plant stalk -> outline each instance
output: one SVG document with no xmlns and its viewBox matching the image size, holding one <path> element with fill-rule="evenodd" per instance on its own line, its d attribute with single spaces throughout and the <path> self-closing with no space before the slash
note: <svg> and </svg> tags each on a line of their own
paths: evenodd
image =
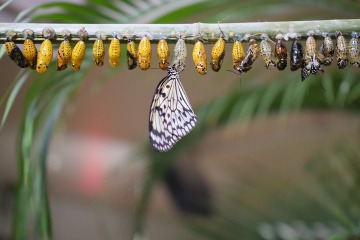
<svg viewBox="0 0 360 240">
<path fill-rule="evenodd" d="M 274 22 L 258 22 L 236 23 L 213 23 L 209 24 L 205 23 L 181 24 L 64 24 L 42 23 L 0 23 L 0 43 L 4 43 L 6 39 L 5 32 L 8 30 L 14 30 L 17 34 L 13 41 L 20 43 L 25 39 L 22 33 L 23 29 L 31 29 L 35 32 L 34 42 L 41 42 L 44 38 L 42 32 L 45 27 L 52 27 L 57 34 L 57 38 L 52 40 L 54 42 L 59 42 L 63 40 L 60 32 L 65 29 L 70 31 L 74 40 L 78 40 L 77 33 L 82 26 L 88 31 L 90 41 L 96 40 L 96 32 L 105 32 L 108 42 L 112 37 L 113 32 L 117 32 L 123 35 L 129 36 L 138 42 L 145 34 L 154 42 L 159 40 L 164 37 L 171 42 L 176 42 L 179 32 L 186 32 L 185 41 L 193 41 L 199 33 L 203 35 L 206 43 L 211 43 L 217 40 L 223 30 L 230 38 L 225 40 L 230 42 L 233 41 L 231 37 L 237 34 L 242 35 L 247 34 L 254 35 L 254 38 L 259 38 L 261 33 L 267 33 L 270 38 L 274 38 L 277 34 L 299 33 L 304 40 L 306 38 L 309 31 L 313 29 L 315 38 L 322 38 L 322 33 L 327 32 L 334 37 L 336 31 L 341 31 L 344 36 L 350 36 L 353 31 L 360 32 L 360 19 L 341 19 L 337 20 L 296 21 Z"/>
</svg>

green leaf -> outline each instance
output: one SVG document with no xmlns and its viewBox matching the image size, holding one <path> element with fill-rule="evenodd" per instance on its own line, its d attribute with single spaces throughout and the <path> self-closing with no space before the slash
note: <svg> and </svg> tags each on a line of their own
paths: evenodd
<svg viewBox="0 0 360 240">
<path fill-rule="evenodd" d="M 60 114 L 64 103 L 69 100 L 71 93 L 76 90 L 86 71 L 59 73 L 55 77 L 49 78 L 54 75 L 55 69 L 52 69 L 34 79 L 29 89 L 26 97 L 25 116 L 19 136 L 19 147 L 20 153 L 18 157 L 20 177 L 17 190 L 18 188 L 16 207 L 16 212 L 14 217 L 13 234 L 13 239 L 24 239 L 27 233 L 27 225 L 29 224 L 27 216 L 32 216 L 35 212 L 36 239 L 50 239 L 52 234 L 50 211 L 48 204 L 47 194 L 46 171 L 46 159 L 52 133 Z M 83 66 L 86 67 L 86 61 Z"/>
<path fill-rule="evenodd" d="M 87 1 L 91 4 L 92 4 L 97 7 L 101 6 L 117 11 L 122 12 L 124 11 L 122 11 L 115 6 L 112 1 L 104 0 L 91 0 Z"/>
<path fill-rule="evenodd" d="M 0 11 L 1 11 L 6 8 L 9 4 L 10 4 L 15 0 L 9 0 L 7 1 L 1 5 L 0 6 Z"/>
<path fill-rule="evenodd" d="M 35 7 L 31 7 L 24 10 L 20 12 L 19 13 L 16 17 L 14 21 L 15 22 L 29 22 L 30 20 L 29 16 L 28 18 L 27 16 L 34 12 L 35 12 L 38 7 L 36 5 Z"/>
<path fill-rule="evenodd" d="M 46 172 L 46 161 L 51 140 L 51 137 L 63 107 L 68 98 L 69 93 L 72 89 L 70 84 L 52 97 L 52 100 L 47 105 L 43 112 L 44 117 L 41 120 L 41 129 L 38 130 L 39 134 L 36 138 L 40 139 L 39 144 L 36 148 L 38 153 L 35 155 L 39 156 L 39 160 L 34 171 L 34 179 L 33 183 L 34 195 L 34 207 L 36 215 L 36 226 L 37 234 L 40 239 L 51 239 L 52 233 L 50 212 L 47 189 Z"/>
<path fill-rule="evenodd" d="M 326 100 L 328 105 L 330 105 L 335 106 L 336 104 L 335 95 L 332 78 L 330 74 L 329 76 L 325 76 L 324 79 L 325 79 L 323 85 L 324 83 L 324 87 L 326 90 L 325 94 L 325 98 Z"/>
<path fill-rule="evenodd" d="M 265 115 L 269 113 L 271 109 L 272 103 L 273 105 L 278 96 L 281 90 L 282 92 L 283 88 L 283 84 L 282 86 L 281 82 L 274 82 L 271 84 L 266 88 L 264 93 L 259 102 L 258 110 L 257 111 L 257 115 Z"/>
<path fill-rule="evenodd" d="M 34 116 L 33 114 L 35 105 L 33 102 L 29 107 L 23 119 L 21 128 L 19 132 L 18 139 L 18 147 L 17 152 L 19 175 L 18 180 L 14 214 L 12 228 L 12 239 L 18 240 L 25 239 L 28 235 L 27 231 L 31 213 L 31 199 L 32 193 L 31 182 L 32 182 L 30 162 L 31 149 L 32 141 L 34 133 Z"/>
<path fill-rule="evenodd" d="M 337 106 L 343 108 L 346 104 L 347 103 L 350 90 L 351 89 L 354 82 L 354 79 L 351 74 L 346 74 L 342 82 L 340 83 L 337 96 Z"/>
<path fill-rule="evenodd" d="M 167 14 L 153 21 L 153 23 L 174 23 L 185 22 L 187 21 L 185 20 L 189 18 L 189 16 L 194 16 L 199 13 L 199 9 L 202 9 L 202 11 L 206 11 L 210 9 L 214 6 L 214 1 L 209 1 L 208 0 L 206 4 L 203 3 L 207 1 L 200 1 L 200 3 L 196 2 L 188 6 L 183 7 L 179 9 L 175 9 Z"/>
<path fill-rule="evenodd" d="M 51 21 L 57 23 L 70 23 L 68 24 L 75 23 L 84 23 L 82 22 L 92 23 L 92 20 L 94 19 L 88 18 L 85 19 L 83 16 L 65 13 L 51 13 L 49 14 L 45 14 L 37 15 L 36 17 L 32 17 L 31 20 L 33 21 L 37 21 L 41 20 L 46 19 L 49 21 Z"/>
<path fill-rule="evenodd" d="M 7 100 L 6 106 L 2 117 L 1 123 L 0 130 L 2 129 L 5 123 L 9 113 L 17 96 L 23 85 L 28 78 L 30 74 L 30 71 L 22 70 L 15 79 L 13 83 L 14 85 L 8 89 L 10 90 L 11 88 L 10 94 Z M 0 103 L 0 107 L 2 104 L 2 100 L 4 99 L 1 99 Z M 2 97 L 4 97 L 8 94 L 4 94 L 6 95 Z"/>
<path fill-rule="evenodd" d="M 0 60 L 5 54 L 6 50 L 5 49 L 5 45 L 1 45 L 0 48 Z"/>
<path fill-rule="evenodd" d="M 57 2 L 53 3 L 50 3 L 41 5 L 33 9 L 36 10 L 41 10 L 58 8 L 65 13 L 63 13 L 64 18 L 62 19 L 64 23 L 65 22 L 67 21 L 66 18 L 72 16 L 77 16 L 77 18 L 82 19 L 78 22 L 90 23 L 109 22 L 112 20 L 112 19 L 100 13 L 92 8 L 71 3 Z M 51 17 L 50 16 L 46 14 L 42 15 L 34 16 L 33 15 L 32 20 L 34 20 L 47 19 L 43 16 Z"/>
</svg>

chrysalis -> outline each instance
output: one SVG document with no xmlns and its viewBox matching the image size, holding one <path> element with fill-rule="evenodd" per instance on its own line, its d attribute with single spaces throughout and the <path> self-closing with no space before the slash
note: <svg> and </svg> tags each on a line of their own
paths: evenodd
<svg viewBox="0 0 360 240">
<path fill-rule="evenodd" d="M 151 49 L 151 44 L 149 38 L 146 36 L 144 36 L 141 40 L 138 47 L 138 61 L 140 69 L 145 70 L 146 70 L 150 67 L 151 59 L 151 54 L 152 56 Z"/>
<path fill-rule="evenodd" d="M 221 33 L 219 38 L 215 43 L 212 49 L 211 54 L 211 59 L 212 57 L 210 64 L 212 69 L 216 72 L 218 72 L 220 69 L 222 65 L 225 54 L 225 34 L 220 28 L 220 31 Z"/>
<path fill-rule="evenodd" d="M 265 63 L 265 67 L 268 68 L 271 66 L 271 67 L 275 67 L 276 65 L 276 64 L 272 57 L 273 53 L 272 48 L 269 42 L 271 41 L 268 36 L 267 34 L 262 34 L 260 38 L 263 40 L 260 43 L 260 55 L 262 59 L 263 59 Z"/>
<path fill-rule="evenodd" d="M 14 31 L 10 30 L 9 30 L 5 33 L 6 37 L 5 44 L 6 51 L 11 60 L 13 60 L 18 66 L 22 68 L 26 68 L 30 66 L 29 62 L 27 60 L 21 51 L 17 46 L 12 40 L 13 36 L 17 35 L 16 34 Z"/>
<path fill-rule="evenodd" d="M 57 69 L 58 71 L 62 71 L 66 69 L 67 67 L 68 62 L 71 60 L 72 51 L 71 49 L 71 45 L 69 39 L 71 35 L 70 31 L 66 30 L 63 30 L 61 33 L 63 37 L 64 40 L 60 43 L 57 55 Z"/>
<path fill-rule="evenodd" d="M 45 39 L 42 43 L 39 49 L 37 56 L 37 60 L 36 71 L 39 73 L 44 73 L 48 68 L 53 57 L 53 47 L 51 41 L 49 40 L 55 36 L 55 31 L 51 28 L 44 28 L 43 33 Z"/>
<path fill-rule="evenodd" d="M 159 64 L 160 69 L 165 70 L 167 69 L 169 62 L 169 47 L 167 42 L 165 38 L 161 38 L 159 42 L 157 47 L 157 51 Z"/>
<path fill-rule="evenodd" d="M 192 55 L 195 66 L 196 71 L 202 75 L 205 75 L 207 72 L 207 59 L 206 52 L 204 46 L 203 41 L 201 38 L 197 38 L 196 42 L 193 49 Z"/>
<path fill-rule="evenodd" d="M 120 62 L 120 57 L 121 53 L 120 42 L 119 37 L 120 39 L 120 34 L 119 34 L 115 32 L 113 34 L 113 38 L 110 43 L 108 52 L 109 58 L 109 62 L 110 66 L 115 67 L 119 66 Z"/>
<path fill-rule="evenodd" d="M 72 51 L 71 60 L 71 64 L 72 70 L 76 71 L 79 70 L 83 61 L 85 56 L 86 46 L 84 41 L 88 39 L 88 34 L 85 28 L 81 28 L 77 33 L 80 40 L 77 42 Z"/>
</svg>

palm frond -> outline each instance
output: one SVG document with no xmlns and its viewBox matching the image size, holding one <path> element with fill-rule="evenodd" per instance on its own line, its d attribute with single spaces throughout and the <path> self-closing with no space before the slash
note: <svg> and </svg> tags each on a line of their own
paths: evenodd
<svg viewBox="0 0 360 240">
<path fill-rule="evenodd" d="M 10 4 L 15 0 L 7 0 L 7 1 L 0 5 L 0 11 L 1 11 L 6 8 L 9 4 Z"/>
<path fill-rule="evenodd" d="M 28 78 L 31 72 L 27 71 L 21 71 L 17 76 L 10 87 L 7 90 L 0 100 L 0 108 L 6 100 L 6 104 L 2 118 L 1 123 L 0 129 L 2 129 L 5 123 L 9 113 L 15 101 L 17 96 L 23 85 Z"/>
<path fill-rule="evenodd" d="M 313 199 L 308 199 L 306 205 L 307 209 L 312 205 L 316 206 L 316 210 L 312 215 L 314 220 L 303 218 L 293 219 L 287 222 L 273 219 L 268 219 L 258 225 L 259 236 L 265 239 L 269 239 L 271 235 L 277 239 L 286 239 L 290 238 L 295 239 L 316 239 L 356 239 L 360 234 L 359 217 L 360 211 L 358 203 L 360 199 L 358 190 L 360 169 L 359 164 L 359 151 L 355 150 L 359 147 L 350 142 L 344 142 L 338 143 L 326 154 L 318 154 L 312 157 L 308 163 L 307 169 L 316 180 L 320 187 L 313 195 Z M 315 213 L 323 212 L 318 214 L 314 217 Z"/>
<path fill-rule="evenodd" d="M 333 74 L 329 74 L 327 78 L 323 81 L 326 91 L 324 92 L 320 85 L 313 85 L 309 90 L 309 85 L 290 78 L 276 83 L 272 83 L 270 87 L 264 86 L 251 89 L 237 89 L 212 102 L 207 103 L 199 107 L 196 111 L 198 118 L 198 123 L 194 131 L 187 136 L 186 140 L 179 141 L 171 152 L 162 154 L 154 153 L 153 149 L 147 148 L 146 155 L 150 156 L 148 178 L 144 181 L 149 184 L 144 186 L 142 201 L 139 202 L 139 211 L 137 217 L 139 223 L 144 223 L 146 214 L 147 205 L 151 196 L 151 190 L 157 181 L 161 180 L 163 175 L 172 164 L 183 155 L 186 149 L 193 148 L 200 139 L 210 132 L 225 125 L 238 124 L 242 123 L 240 126 L 244 127 L 243 123 L 247 120 L 261 115 L 278 114 L 282 116 L 292 111 L 296 111 L 302 109 L 315 108 L 328 109 L 339 108 L 358 111 L 360 104 L 360 97 L 345 100 L 340 86 L 346 84 L 347 96 L 356 95 L 360 84 L 357 80 L 357 74 L 349 73 L 344 79 L 341 75 Z M 254 226 L 258 219 L 265 219 L 265 216 L 254 216 L 254 210 L 252 210 L 243 226 Z M 243 229 L 241 236 L 245 236 L 249 239 L 257 239 L 254 234 L 258 230 L 254 229 Z M 215 237 L 224 232 L 219 229 L 219 233 L 213 232 L 217 230 L 214 228 L 210 235 Z M 329 94 L 334 97 L 332 101 L 328 100 Z M 247 230 L 253 233 L 250 235 L 244 235 Z M 213 239 L 232 239 L 224 236 L 220 238 Z M 251 224 L 250 216 L 254 217 L 254 222 Z M 140 226 L 137 230 L 141 232 L 144 226 Z M 195 231 L 204 231 L 204 229 L 197 229 L 193 226 Z M 309 81 L 319 81 L 319 79 L 309 79 Z M 309 200 L 304 200 L 304 208 Z M 246 209 L 241 210 L 243 216 Z M 295 215 L 300 216 L 296 214 L 289 213 L 289 216 Z M 305 215 L 302 219 L 306 219 Z"/>
<path fill-rule="evenodd" d="M 14 239 L 21 239 L 26 236 L 27 232 L 28 216 L 35 214 L 35 220 L 36 226 L 35 237 L 42 239 L 47 239 L 51 238 L 51 223 L 47 195 L 46 166 L 46 160 L 52 133 L 55 127 L 62 109 L 65 104 L 84 78 L 86 71 L 81 71 L 74 73 L 69 72 L 62 74 L 54 74 L 55 69 L 50 69 L 45 74 L 35 78 L 28 91 L 26 97 L 26 102 L 24 112 L 24 117 L 19 135 L 19 150 L 18 160 L 20 175 L 17 194 L 16 210 L 14 218 L 13 235 Z M 84 62 L 84 67 L 88 64 Z M 31 203 L 28 199 L 32 199 Z"/>
<path fill-rule="evenodd" d="M 46 21 L 66 23 L 138 23 L 151 22 L 168 12 L 171 12 L 178 8 L 193 5 L 194 1 L 185 1 L 181 3 L 175 0 L 165 1 L 151 1 L 151 0 L 135 2 L 131 1 L 117 1 L 113 0 L 109 1 L 97 0 L 90 0 L 81 5 L 72 3 L 56 2 L 44 4 L 25 10 L 18 15 L 16 21 L 24 21 L 31 22 Z M 157 14 L 153 14 L 155 10 Z M 204 0 L 198 1 L 203 2 Z"/>
</svg>

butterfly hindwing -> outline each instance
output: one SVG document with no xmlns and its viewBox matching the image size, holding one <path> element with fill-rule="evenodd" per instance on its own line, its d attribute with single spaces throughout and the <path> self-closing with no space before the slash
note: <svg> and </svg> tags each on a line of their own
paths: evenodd
<svg viewBox="0 0 360 240">
<path fill-rule="evenodd" d="M 197 119 L 195 114 L 192 109 L 187 96 L 180 81 L 178 72 L 175 70 L 169 67 L 167 76 L 161 80 L 156 89 L 151 106 L 150 111 L 149 125 L 150 139 L 151 144 L 157 151 L 164 152 L 170 150 L 174 145 L 178 141 L 188 133 L 195 126 Z"/>
</svg>

